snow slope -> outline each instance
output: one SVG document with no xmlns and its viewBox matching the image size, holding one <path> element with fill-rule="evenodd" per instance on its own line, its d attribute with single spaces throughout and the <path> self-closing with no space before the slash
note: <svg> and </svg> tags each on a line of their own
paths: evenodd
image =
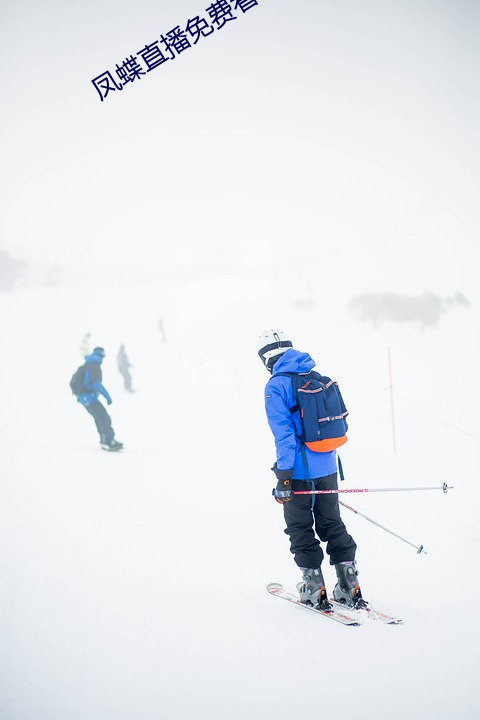
<svg viewBox="0 0 480 720">
<path fill-rule="evenodd" d="M 480 577 L 476 569 L 479 535 L 477 343 L 478 309 L 445 315 L 438 329 L 422 333 L 412 326 L 373 329 L 353 322 L 341 305 L 327 317 L 275 296 L 256 279 L 240 276 L 215 281 L 177 282 L 121 290 L 41 289 L 0 295 L 2 339 L 0 452 L 2 457 L 0 523 L 0 719 L 5 720 L 204 720 L 353 716 L 359 720 L 443 720 L 475 718 L 480 708 L 476 687 Z M 263 386 L 268 378 L 256 355 L 256 337 L 266 326 L 284 326 L 299 348 L 311 352 L 321 370 L 338 378 L 350 410 L 350 441 L 342 453 L 347 488 L 454 485 L 446 496 L 441 491 L 347 495 L 346 502 L 416 544 L 424 544 L 427 554 L 418 555 L 414 549 L 345 509 L 342 514 L 357 544 L 363 594 L 374 604 L 403 616 L 406 624 L 393 628 L 370 622 L 359 628 L 345 628 L 269 597 L 264 587 L 277 580 L 293 590 L 300 576 L 289 554 L 280 507 L 271 499 L 273 444 L 263 411 Z M 68 380 L 80 361 L 78 346 L 86 330 L 107 350 L 103 377 L 114 401 L 110 409 L 117 437 L 125 443 L 125 453 L 112 455 L 100 451 L 92 420 L 69 394 Z M 114 355 L 123 341 L 133 365 L 134 395 L 124 394 Z M 393 455 L 387 365 L 387 346 L 392 352 L 398 451 Z M 156 324 L 164 315 L 168 342 L 163 343 Z M 334 571 L 325 566 L 327 585 L 333 587 Z"/>
</svg>

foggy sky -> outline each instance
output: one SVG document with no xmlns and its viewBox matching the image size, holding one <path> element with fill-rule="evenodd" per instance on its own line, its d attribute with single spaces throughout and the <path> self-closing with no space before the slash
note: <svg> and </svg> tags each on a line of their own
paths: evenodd
<svg viewBox="0 0 480 720">
<path fill-rule="evenodd" d="M 197 14 L 209 18 L 200 0 L 120 2 L 53 3 L 3 3 L 0 34 L 3 65 L 1 137 L 2 148 L 0 244 L 20 257 L 74 262 L 164 266 L 170 263 L 198 263 L 199 269 L 228 259 L 242 267 L 270 267 L 274 261 L 287 268 L 293 247 L 301 247 L 305 258 L 341 260 L 344 277 L 365 288 L 422 289 L 429 274 L 431 289 L 466 290 L 477 281 L 472 267 L 478 259 L 478 221 L 475 210 L 478 193 L 478 41 L 478 5 L 472 2 L 353 2 L 284 2 L 265 0 L 223 27 L 185 52 L 101 101 L 90 80 L 106 70 L 115 73 L 115 65 Z"/>
</svg>

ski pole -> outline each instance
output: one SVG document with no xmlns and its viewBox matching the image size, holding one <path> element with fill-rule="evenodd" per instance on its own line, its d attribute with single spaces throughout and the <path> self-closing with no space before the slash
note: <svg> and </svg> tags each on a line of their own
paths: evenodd
<svg viewBox="0 0 480 720">
<path fill-rule="evenodd" d="M 407 540 L 365 515 L 348 505 L 341 501 L 339 501 L 339 504 L 345 507 L 373 524 L 377 526 L 401 540 L 410 545 L 416 548 L 418 554 L 422 553 L 427 554 L 425 550 L 423 549 L 423 545 L 417 546 L 413 543 Z"/>
<path fill-rule="evenodd" d="M 293 491 L 292 495 L 303 495 L 326 494 L 349 493 L 385 492 L 421 491 L 430 490 L 442 490 L 445 494 L 449 489 L 453 489 L 453 486 L 448 486 L 446 482 L 442 486 L 432 487 L 402 488 L 363 488 L 359 489 L 355 488 L 349 489 L 331 489 L 323 490 Z"/>
</svg>

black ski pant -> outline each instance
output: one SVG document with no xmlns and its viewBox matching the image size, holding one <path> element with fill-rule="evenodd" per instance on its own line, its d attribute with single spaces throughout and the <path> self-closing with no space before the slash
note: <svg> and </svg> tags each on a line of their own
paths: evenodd
<svg viewBox="0 0 480 720">
<path fill-rule="evenodd" d="M 337 493 L 321 495 L 295 495 L 291 501 L 284 504 L 284 514 L 286 525 L 285 533 L 290 537 L 290 549 L 298 566 L 302 568 L 319 568 L 324 558 L 324 554 L 319 541 L 326 542 L 326 551 L 329 556 L 331 565 L 355 559 L 356 544 L 348 532 L 341 518 Z M 292 479 L 292 491 L 337 489 L 337 473 L 306 481 Z"/>
<path fill-rule="evenodd" d="M 110 444 L 114 437 L 114 431 L 112 427 L 110 416 L 103 405 L 99 400 L 95 400 L 90 404 L 83 407 L 93 416 L 100 438 L 100 443 Z"/>
</svg>

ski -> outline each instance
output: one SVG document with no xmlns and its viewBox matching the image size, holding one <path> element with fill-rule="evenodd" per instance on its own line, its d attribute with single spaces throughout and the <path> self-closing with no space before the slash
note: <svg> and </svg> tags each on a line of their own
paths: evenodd
<svg viewBox="0 0 480 720">
<path fill-rule="evenodd" d="M 368 606 L 362 609 L 348 608 L 343 604 L 336 601 L 332 598 L 329 598 L 329 602 L 336 608 L 346 610 L 352 613 L 359 614 L 365 613 L 369 619 L 385 623 L 386 624 L 399 624 L 403 623 L 403 619 L 396 617 L 375 609 L 375 608 Z"/>
<path fill-rule="evenodd" d="M 299 597 L 289 592 L 279 583 L 271 583 L 267 585 L 267 591 L 273 595 L 281 598 L 308 610 L 316 613 L 342 624 L 347 625 L 357 626 L 362 624 L 361 620 L 344 612 L 344 608 L 338 608 L 338 603 L 335 604 L 331 611 L 324 611 L 317 608 L 312 605 L 308 605 L 300 601 Z"/>
</svg>

